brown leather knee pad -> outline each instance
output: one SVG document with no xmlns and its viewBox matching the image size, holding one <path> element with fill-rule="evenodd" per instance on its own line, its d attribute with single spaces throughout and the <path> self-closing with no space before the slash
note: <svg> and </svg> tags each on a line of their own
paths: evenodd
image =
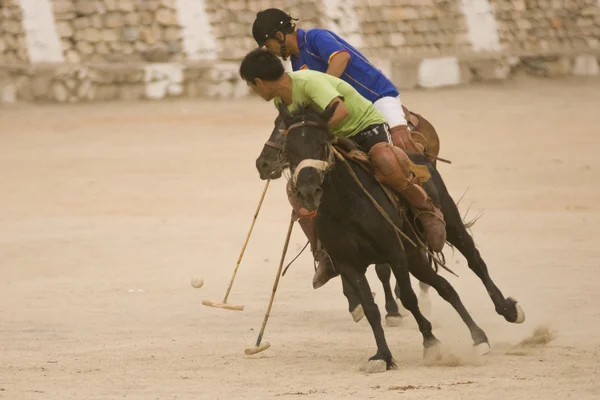
<svg viewBox="0 0 600 400">
<path fill-rule="evenodd" d="M 374 166 L 376 177 L 383 183 L 389 186 L 396 191 L 402 191 L 409 185 L 412 179 L 412 173 L 410 169 L 410 163 L 406 153 L 399 148 L 387 143 L 377 143 L 370 151 L 369 155 Z"/>
</svg>

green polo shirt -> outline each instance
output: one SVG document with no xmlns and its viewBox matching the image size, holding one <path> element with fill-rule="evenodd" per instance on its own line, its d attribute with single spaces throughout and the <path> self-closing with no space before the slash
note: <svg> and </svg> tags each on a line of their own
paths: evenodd
<svg viewBox="0 0 600 400">
<path fill-rule="evenodd" d="M 292 104 L 288 106 L 288 111 L 293 112 L 297 105 L 309 104 L 321 113 L 336 97 L 341 97 L 349 112 L 348 116 L 337 125 L 331 129 L 331 133 L 336 136 L 351 137 L 371 126 L 386 123 L 385 119 L 375 108 L 372 103 L 361 95 L 348 83 L 331 75 L 316 71 L 308 70 L 301 70 L 287 73 L 293 83 Z M 282 102 L 282 98 L 275 98 L 274 103 L 276 107 Z"/>
</svg>

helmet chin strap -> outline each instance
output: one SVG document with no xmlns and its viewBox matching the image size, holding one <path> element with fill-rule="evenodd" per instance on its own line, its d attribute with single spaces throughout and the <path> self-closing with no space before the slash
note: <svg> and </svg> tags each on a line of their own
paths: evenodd
<svg viewBox="0 0 600 400">
<path fill-rule="evenodd" d="M 280 45 L 280 55 L 283 60 L 286 61 L 289 56 L 288 52 L 287 54 L 286 38 L 287 34 L 285 33 L 283 33 L 283 40 L 278 40 L 278 41 Z"/>
<path fill-rule="evenodd" d="M 286 38 L 287 34 L 284 29 L 279 30 L 283 35 L 283 40 L 278 40 L 279 45 L 280 43 L 280 55 L 283 60 L 286 61 L 290 55 L 287 50 L 286 42 Z M 289 15 L 290 19 L 289 23 L 293 31 L 294 27 L 295 29 L 295 23 L 292 21 L 298 21 L 298 19 L 294 18 Z"/>
</svg>

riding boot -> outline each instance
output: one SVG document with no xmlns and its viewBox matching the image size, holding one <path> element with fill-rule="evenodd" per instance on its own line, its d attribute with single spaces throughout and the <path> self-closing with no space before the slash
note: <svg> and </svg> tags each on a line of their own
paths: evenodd
<svg viewBox="0 0 600 400">
<path fill-rule="evenodd" d="M 331 258 L 321 244 L 317 237 L 316 229 L 314 225 L 314 220 L 300 217 L 298 221 L 310 244 L 314 259 L 317 265 L 313 279 L 313 288 L 318 289 L 331 279 L 339 275 L 339 274 L 334 267 Z M 297 216 L 300 207 L 288 186 L 287 190 L 288 198 Z"/>
<path fill-rule="evenodd" d="M 425 236 L 427 243 L 434 252 L 441 252 L 446 241 L 446 226 L 441 210 L 434 205 L 431 199 L 421 187 L 411 182 L 404 188 L 398 192 L 409 202 L 412 207 L 416 217 L 421 223 L 423 227 Z"/>
<path fill-rule="evenodd" d="M 321 246 L 320 242 L 318 242 L 318 247 L 320 247 L 314 254 L 315 261 L 317 262 L 317 267 L 315 273 L 313 277 L 313 288 L 317 289 L 324 285 L 331 279 L 339 275 L 340 274 L 336 271 L 332 261 L 329 255 Z"/>
<path fill-rule="evenodd" d="M 443 249 L 446 239 L 446 231 L 443 215 L 439 209 L 435 207 L 432 201 L 423 188 L 416 184 L 414 175 L 410 169 L 410 162 L 405 152 L 389 143 L 378 143 L 370 150 L 369 154 L 374 165 L 376 177 L 383 183 L 387 185 L 403 197 L 409 204 L 422 225 L 427 243 L 436 253 Z"/>
<path fill-rule="evenodd" d="M 330 257 L 318 239 L 316 233 L 313 220 L 304 218 L 300 218 L 298 221 L 302 229 L 306 235 L 310 243 L 313 256 L 317 265 L 313 279 L 313 288 L 318 289 L 331 279 L 339 275 L 334 267 Z"/>
<path fill-rule="evenodd" d="M 410 131 L 407 125 L 400 125 L 390 128 L 390 134 L 394 145 L 404 150 L 405 151 L 421 153 L 424 153 L 424 146 L 413 139 Z"/>
</svg>

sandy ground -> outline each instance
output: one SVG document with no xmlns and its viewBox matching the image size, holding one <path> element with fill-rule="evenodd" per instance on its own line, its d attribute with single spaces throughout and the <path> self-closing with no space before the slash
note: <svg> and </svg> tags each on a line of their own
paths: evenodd
<svg viewBox="0 0 600 400">
<path fill-rule="evenodd" d="M 264 184 L 259 179 L 253 163 L 271 127 L 274 109 L 257 98 L 232 103 L 203 101 L 69 106 L 14 106 L 0 111 L 0 399 L 331 399 L 585 399 L 600 398 L 600 323 L 598 227 L 600 223 L 600 127 L 600 80 L 543 81 L 520 79 L 506 84 L 402 94 L 406 105 L 431 118 L 442 136 L 442 155 L 454 163 L 439 167 L 455 199 L 468 191 L 459 208 L 473 217 L 484 212 L 474 229 L 475 238 L 499 288 L 520 300 L 528 319 L 523 325 L 511 325 L 497 315 L 482 285 L 458 253 L 445 252 L 460 278 L 448 277 L 491 341 L 494 353 L 484 359 L 473 356 L 468 331 L 456 313 L 432 291 L 431 321 L 444 345 L 445 360 L 432 366 L 424 364 L 420 336 L 413 318 L 407 316 L 402 327 L 385 329 L 399 369 L 370 376 L 363 371 L 367 360 L 375 351 L 374 340 L 366 319 L 355 325 L 350 318 L 339 278 L 315 292 L 311 287 L 312 261 L 305 253 L 282 280 L 265 338 L 273 347 L 255 357 L 244 357 L 244 348 L 253 345 L 269 298 L 289 216 L 283 180 L 272 183 L 229 301 L 246 306 L 244 313 L 202 307 L 202 299 L 221 300 Z M 553 339 L 543 346 L 519 346 L 520 342 L 545 325 Z M 288 260 L 304 245 L 304 238 L 299 230 L 294 232 Z M 368 275 L 382 307 L 382 290 L 372 269 Z M 191 275 L 202 275 L 206 282 L 201 290 L 190 287 Z"/>
</svg>

